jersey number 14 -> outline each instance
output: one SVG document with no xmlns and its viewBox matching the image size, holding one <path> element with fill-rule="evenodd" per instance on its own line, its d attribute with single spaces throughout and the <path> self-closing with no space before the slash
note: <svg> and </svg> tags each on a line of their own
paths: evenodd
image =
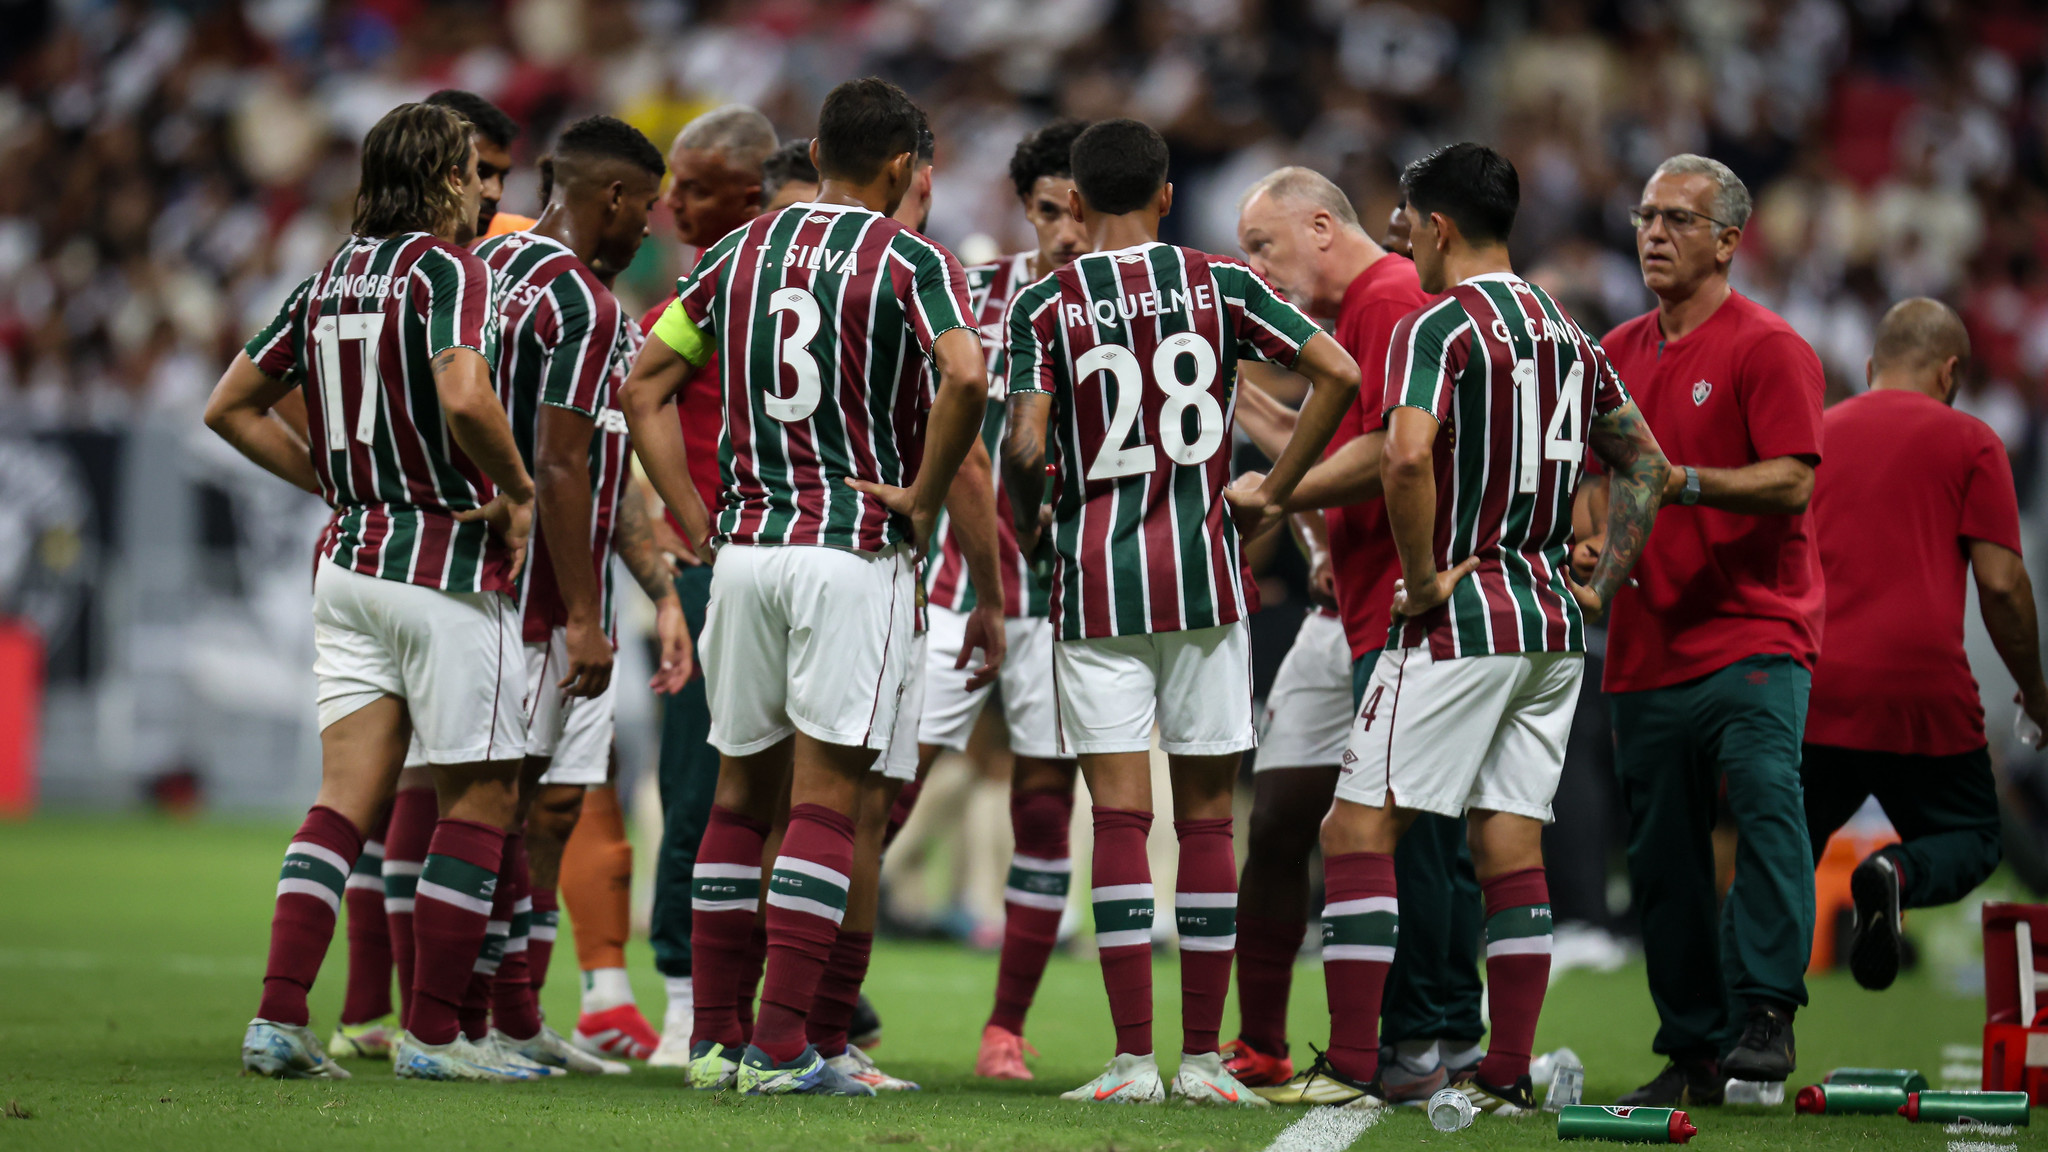
<svg viewBox="0 0 2048 1152">
<path fill-rule="evenodd" d="M 1547 429 L 1541 428 L 1540 399 L 1537 394 L 1538 368 L 1533 358 L 1516 361 L 1512 372 L 1516 395 L 1517 420 L 1520 442 L 1517 492 L 1534 493 L 1540 489 L 1540 471 L 1544 462 L 1565 462 L 1577 465 L 1584 458 L 1584 443 L 1576 438 L 1580 426 L 1583 397 L 1584 365 L 1576 360 L 1571 364 L 1554 412 Z"/>
</svg>

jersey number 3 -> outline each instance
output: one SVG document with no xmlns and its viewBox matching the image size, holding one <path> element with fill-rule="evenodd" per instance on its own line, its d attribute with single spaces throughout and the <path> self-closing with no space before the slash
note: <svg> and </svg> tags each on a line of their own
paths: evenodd
<svg viewBox="0 0 2048 1152">
<path fill-rule="evenodd" d="M 796 380 L 796 388 L 786 397 L 769 390 L 763 397 L 763 408 L 769 417 L 785 423 L 806 420 L 818 409 L 822 396 L 821 374 L 817 360 L 807 347 L 820 329 L 822 316 L 816 299 L 802 287 L 787 287 L 776 290 L 770 297 L 769 313 L 778 319 L 785 312 L 793 315 L 793 328 L 777 344 L 780 363 L 790 369 Z"/>
<path fill-rule="evenodd" d="M 1214 455 L 1224 438 L 1224 412 L 1210 389 L 1219 368 L 1214 348 L 1193 333 L 1181 333 L 1165 338 L 1152 358 L 1151 376 L 1166 398 L 1158 413 L 1158 445 L 1176 465 L 1199 465 Z M 1124 346 L 1104 344 L 1088 349 L 1074 363 L 1077 382 L 1099 371 L 1107 371 L 1116 391 L 1114 405 L 1102 444 L 1086 473 L 1087 480 L 1107 480 L 1153 472 L 1157 465 L 1154 445 L 1146 443 L 1125 447 L 1143 406 L 1144 375 L 1136 355 Z M 1182 383 L 1178 369 L 1183 355 L 1193 361 L 1193 379 Z M 1190 439 L 1184 426 L 1185 414 L 1192 409 L 1196 418 L 1196 434 Z"/>
</svg>

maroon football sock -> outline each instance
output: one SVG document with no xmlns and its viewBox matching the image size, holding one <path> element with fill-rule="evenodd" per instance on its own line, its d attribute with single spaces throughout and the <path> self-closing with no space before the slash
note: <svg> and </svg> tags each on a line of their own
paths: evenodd
<svg viewBox="0 0 2048 1152">
<path fill-rule="evenodd" d="M 1015 848 L 1005 889 L 1005 918 L 994 1007 L 987 1023 L 1022 1036 L 1026 1016 L 1057 941 L 1059 924 L 1068 898 L 1071 876 L 1069 835 L 1074 793 L 1069 790 L 1017 793 L 1011 797 L 1011 816 Z"/>
<path fill-rule="evenodd" d="M 823 972 L 806 1021 L 806 1038 L 827 1059 L 844 1054 L 848 1044 L 848 1030 L 870 963 L 874 933 L 842 930 L 838 934 Z"/>
<path fill-rule="evenodd" d="M 414 997 L 409 1028 L 422 1043 L 436 1045 L 452 1042 L 462 1029 L 461 1009 L 480 962 L 492 914 L 499 867 L 504 855 L 505 830 L 470 820 L 444 819 L 437 823 L 417 888 L 414 920 L 416 944 Z"/>
<path fill-rule="evenodd" d="M 529 894 L 532 905 L 527 953 L 529 979 L 537 1005 L 546 982 L 559 928 L 559 895 L 556 889 L 541 890 L 533 887 L 529 870 Z"/>
<path fill-rule="evenodd" d="M 751 1041 L 755 1022 L 755 1005 L 766 961 L 768 946 L 765 917 L 757 916 L 750 929 L 740 957 L 736 986 L 736 1004 L 734 1009 L 742 1035 L 747 1041 Z"/>
<path fill-rule="evenodd" d="M 768 825 L 715 805 L 711 809 L 695 863 L 692 894 L 692 982 L 694 1005 L 693 1044 L 709 1040 L 729 1047 L 746 1042 L 739 1015 L 740 986 L 748 943 L 754 929 L 762 880 L 760 862 Z"/>
<path fill-rule="evenodd" d="M 491 992 L 492 1023 L 510 1037 L 522 1040 L 538 1035 L 542 1022 L 533 985 L 530 963 L 532 902 L 530 892 L 530 868 L 523 832 L 508 833 L 500 878 L 500 889 L 509 893 L 512 908 L 510 932 Z"/>
<path fill-rule="evenodd" d="M 438 800 L 433 787 L 402 789 L 394 798 L 385 844 L 383 871 L 386 916 L 398 991 L 401 1026 L 409 1025 L 409 1011 L 415 975 L 415 926 L 416 887 L 438 816 Z"/>
<path fill-rule="evenodd" d="M 1490 1025 L 1487 1053 L 1475 1076 L 1485 1084 L 1510 1087 L 1529 1071 L 1531 1049 L 1548 982 L 1551 961 L 1552 913 L 1548 900 L 1546 871 L 1540 866 L 1504 873 L 1481 883 L 1486 909 L 1486 965 Z"/>
<path fill-rule="evenodd" d="M 1147 811 L 1093 807 L 1094 838 L 1091 893 L 1100 962 L 1115 1032 L 1117 1054 L 1152 1054 L 1152 968 L 1151 939 L 1155 908 L 1145 840 L 1154 817 Z"/>
<path fill-rule="evenodd" d="M 344 1024 L 364 1024 L 392 1013 L 392 943 L 385 906 L 383 860 L 391 813 L 387 805 L 369 831 L 349 876 L 344 895 L 347 917 L 348 964 L 346 990 L 339 1020 Z"/>
<path fill-rule="evenodd" d="M 1340 1075 L 1359 1083 L 1371 1082 L 1378 1070 L 1378 1025 L 1386 979 L 1392 964 L 1398 932 L 1397 890 L 1391 854 L 1359 852 L 1325 858 L 1324 965 L 1331 1024 L 1329 1059 Z"/>
<path fill-rule="evenodd" d="M 1232 839 L 1231 817 L 1175 821 L 1179 850 L 1174 909 L 1180 944 L 1184 1054 L 1202 1054 L 1216 1051 L 1236 942 L 1236 870 Z"/>
<path fill-rule="evenodd" d="M 277 888 L 269 954 L 257 1016 L 279 1024 L 308 1025 L 307 995 L 330 945 L 347 878 L 363 843 L 362 835 L 349 820 L 333 809 L 318 805 L 311 809 L 287 849 Z"/>
<path fill-rule="evenodd" d="M 1239 916 L 1236 961 L 1241 1022 L 1239 1036 L 1250 1048 L 1270 1056 L 1287 1056 L 1287 1007 L 1290 996 L 1293 968 L 1306 932 L 1306 922 L 1244 914 Z"/>
<path fill-rule="evenodd" d="M 805 1018 L 815 997 L 819 979 L 833 949 L 844 914 L 852 864 L 854 827 L 851 818 L 819 804 L 794 804 L 779 857 L 775 861 L 765 898 L 768 950 L 760 996 L 760 1008 L 751 1043 L 778 1064 L 794 1059 L 805 1048 Z"/>
</svg>

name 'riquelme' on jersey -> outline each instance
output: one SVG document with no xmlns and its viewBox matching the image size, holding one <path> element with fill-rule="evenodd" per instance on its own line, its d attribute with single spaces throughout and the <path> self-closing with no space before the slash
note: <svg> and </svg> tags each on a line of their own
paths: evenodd
<svg viewBox="0 0 2048 1152">
<path fill-rule="evenodd" d="M 952 328 L 973 327 L 963 268 L 950 253 L 889 217 L 853 205 L 802 203 L 759 218 L 720 239 L 678 285 L 678 296 L 652 333 L 701 368 L 715 340 L 722 369 L 724 427 L 719 441 L 722 493 L 716 533 L 726 543 L 825 545 L 874 552 L 911 539 L 910 521 L 845 484 L 848 475 L 899 487 L 912 484 L 922 459 L 924 425 L 930 400 L 922 375 L 936 338 Z"/>
<path fill-rule="evenodd" d="M 1056 637 L 1069 640 L 1200 629 L 1234 622 L 1247 617 L 1255 601 L 1222 494 L 1228 483 L 1237 362 L 1246 357 L 1290 366 L 1320 328 L 1241 263 L 1155 241 L 1128 248 L 1085 255 L 1019 292 L 1009 310 L 1009 391 L 1052 395 L 1047 451 L 1058 471 L 1051 538 L 1056 558 L 1051 607 Z"/>
<path fill-rule="evenodd" d="M 1391 336 L 1384 402 L 1388 410 L 1407 405 L 1430 412 L 1443 426 L 1434 446 L 1437 498 L 1434 546 L 1440 571 L 1475 555 L 1481 563 L 1436 610 L 1391 624 L 1388 647 L 1429 646 L 1436 659 L 1492 654 L 1585 651 L 1582 610 L 1566 588 L 1574 495 L 1583 471 L 1591 422 L 1631 402 L 1604 352 L 1542 289 L 1509 272 L 1467 278 L 1438 302 L 1403 317 Z"/>
</svg>

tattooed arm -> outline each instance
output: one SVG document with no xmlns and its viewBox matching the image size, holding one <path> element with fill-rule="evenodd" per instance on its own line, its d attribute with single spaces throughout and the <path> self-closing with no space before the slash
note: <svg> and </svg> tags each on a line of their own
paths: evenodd
<svg viewBox="0 0 2048 1152">
<path fill-rule="evenodd" d="M 1573 594 L 1591 618 L 1602 614 L 1642 553 L 1661 502 L 1670 469 L 1666 459 L 1635 404 L 1629 403 L 1592 421 L 1589 445 L 1607 467 L 1604 543 L 1585 586 L 1570 585 Z"/>
<path fill-rule="evenodd" d="M 1041 506 L 1044 499 L 1046 468 L 1046 441 L 1052 398 L 1043 392 L 1012 391 L 1009 395 L 1006 428 L 1002 450 L 1003 484 L 1008 497 L 1020 549 L 1027 559 L 1035 552 L 1043 524 Z"/>
<path fill-rule="evenodd" d="M 649 685 L 658 693 L 671 694 L 680 690 L 693 674 L 693 651 L 687 624 L 673 580 L 675 568 L 656 543 L 649 506 L 653 495 L 645 480 L 633 475 L 619 504 L 612 546 L 656 608 L 656 634 L 660 644 L 660 666 Z"/>
</svg>

